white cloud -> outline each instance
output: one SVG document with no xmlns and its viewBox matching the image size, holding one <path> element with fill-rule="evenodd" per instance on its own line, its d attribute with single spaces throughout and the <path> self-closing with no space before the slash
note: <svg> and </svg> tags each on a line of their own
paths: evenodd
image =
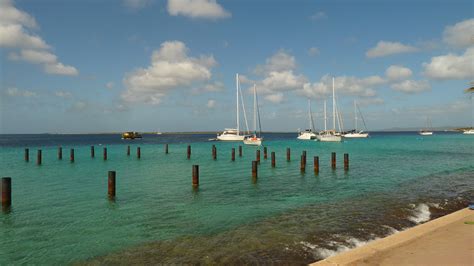
<svg viewBox="0 0 474 266">
<path fill-rule="evenodd" d="M 269 58 L 266 59 L 266 63 L 263 65 L 258 65 L 255 69 L 255 73 L 260 75 L 265 74 L 267 74 L 271 72 L 277 72 L 281 71 L 294 70 L 296 67 L 296 62 L 295 57 L 289 54 L 283 50 L 280 50 L 273 55 Z"/>
<path fill-rule="evenodd" d="M 184 43 L 177 41 L 169 41 L 161 44 L 160 49 L 153 52 L 151 65 L 146 68 L 140 68 L 126 75 L 123 82 L 127 89 L 121 95 L 123 99 L 129 102 L 141 102 L 153 104 L 159 104 L 162 98 L 171 90 L 178 88 L 189 87 L 194 83 L 206 81 L 211 79 L 211 68 L 217 64 L 212 56 L 204 56 L 202 55 L 198 58 L 187 56 L 188 49 Z"/>
<path fill-rule="evenodd" d="M 141 9 L 149 5 L 152 2 L 149 0 L 123 0 L 123 5 L 131 9 Z"/>
<path fill-rule="evenodd" d="M 452 26 L 447 26 L 444 31 L 443 36 L 443 41 L 450 45 L 454 47 L 461 48 L 469 47 L 474 45 L 474 18 L 462 21 Z"/>
<path fill-rule="evenodd" d="M 113 88 L 115 84 L 114 83 L 110 81 L 111 82 L 107 82 L 106 84 L 106 88 L 111 89 Z"/>
<path fill-rule="evenodd" d="M 274 94 L 266 95 L 264 98 L 264 99 L 274 103 L 280 103 L 284 100 L 284 96 L 283 93 L 276 93 Z"/>
<path fill-rule="evenodd" d="M 312 56 L 316 56 L 320 54 L 320 50 L 316 47 L 312 47 L 308 49 L 308 55 Z"/>
<path fill-rule="evenodd" d="M 72 96 L 73 95 L 69 92 L 63 91 L 56 91 L 55 94 L 57 97 L 64 98 L 71 98 Z"/>
<path fill-rule="evenodd" d="M 213 99 L 209 99 L 206 105 L 207 107 L 207 108 L 211 109 L 215 108 L 216 104 L 216 101 Z"/>
<path fill-rule="evenodd" d="M 458 55 L 450 53 L 446 55 L 438 56 L 431 58 L 431 62 L 427 63 L 423 63 L 424 70 L 424 74 L 429 77 L 433 79 L 443 80 L 452 79 L 474 79 L 474 47 L 472 47 L 467 49 L 463 55 Z"/>
<path fill-rule="evenodd" d="M 413 73 L 410 69 L 402 66 L 396 65 L 390 65 L 392 66 L 388 67 L 385 73 L 386 77 L 390 80 L 392 81 L 401 80 L 407 79 L 411 77 Z"/>
<path fill-rule="evenodd" d="M 221 81 L 216 81 L 216 82 L 205 84 L 202 86 L 195 88 L 194 87 L 192 91 L 194 94 L 198 94 L 206 92 L 220 92 L 224 90 L 225 88 L 224 83 L 220 82 Z"/>
<path fill-rule="evenodd" d="M 322 11 L 319 11 L 315 13 L 309 18 L 312 20 L 319 20 L 326 19 L 328 17 L 326 13 Z"/>
<path fill-rule="evenodd" d="M 335 90 L 338 95 L 345 95 L 367 97 L 375 97 L 376 93 L 375 88 L 379 87 L 387 82 L 386 80 L 379 76 L 371 76 L 363 78 L 359 78 L 351 76 L 340 76 L 335 78 Z M 300 94 L 306 97 L 315 98 L 324 98 L 332 93 L 332 77 L 328 75 L 324 75 L 318 82 L 312 83 L 305 83 L 302 90 L 298 92 Z"/>
<path fill-rule="evenodd" d="M 6 95 L 13 97 L 36 97 L 37 95 L 35 92 L 26 90 L 21 90 L 15 87 L 10 87 L 12 88 L 7 88 L 6 92 Z"/>
<path fill-rule="evenodd" d="M 370 58 L 389 56 L 390 55 L 402 53 L 406 53 L 415 52 L 419 50 L 415 47 L 411 46 L 402 44 L 403 43 L 397 42 L 379 41 L 376 46 L 370 49 L 366 52 L 366 56 Z"/>
<path fill-rule="evenodd" d="M 412 80 L 406 80 L 401 82 L 397 83 L 391 85 L 391 88 L 397 91 L 409 94 L 414 94 L 419 93 L 430 90 L 431 88 L 429 83 L 425 80 L 418 80 L 420 81 Z"/>
<path fill-rule="evenodd" d="M 168 4 L 167 8 L 169 15 L 176 16 L 180 15 L 195 18 L 214 19 L 227 18 L 232 15 L 227 11 L 214 0 L 168 0 Z"/>
<path fill-rule="evenodd" d="M 15 8 L 11 0 L 0 0 L 0 47 L 5 47 L 13 49 L 20 49 L 19 53 L 12 52 L 9 57 L 10 60 L 20 60 L 35 64 L 41 64 L 46 73 L 62 75 L 78 75 L 77 69 L 72 66 L 65 65 L 58 61 L 57 56 L 48 51 L 50 47 L 42 38 L 30 32 L 30 30 L 37 28 L 38 26 L 33 17 L 26 13 Z"/>
<path fill-rule="evenodd" d="M 381 105 L 385 103 L 384 99 L 376 97 L 374 98 L 364 98 L 360 99 L 357 101 L 358 105 L 362 106 L 375 105 Z"/>
</svg>

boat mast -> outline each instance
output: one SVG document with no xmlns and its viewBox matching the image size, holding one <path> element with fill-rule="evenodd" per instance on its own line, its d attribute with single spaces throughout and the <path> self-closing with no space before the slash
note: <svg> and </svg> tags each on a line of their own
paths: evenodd
<svg viewBox="0 0 474 266">
<path fill-rule="evenodd" d="M 257 128 L 257 110 L 256 93 L 256 86 L 254 83 L 254 89 L 253 87 L 254 91 L 254 122 L 253 120 L 254 124 L 254 133 L 256 136 Z"/>
<path fill-rule="evenodd" d="M 358 121 L 357 113 L 357 109 L 356 100 L 354 100 L 354 107 L 355 123 L 355 128 L 354 128 L 357 133 L 357 121 L 358 123 L 357 119 Z"/>
<path fill-rule="evenodd" d="M 327 110 L 326 105 L 326 100 L 324 100 L 324 130 L 327 131 L 327 119 L 326 108 Z"/>
<path fill-rule="evenodd" d="M 308 110 L 309 114 L 308 112 L 309 125 L 312 132 L 314 132 L 314 127 L 311 108 L 311 102 L 309 98 L 308 100 Z"/>
<path fill-rule="evenodd" d="M 237 129 L 237 135 L 240 135 L 240 131 L 239 114 L 239 75 L 237 72 L 236 77 L 236 111 Z"/>
<path fill-rule="evenodd" d="M 336 130 L 336 110 L 335 93 L 335 87 L 334 85 L 335 81 L 333 76 L 332 83 L 333 100 L 333 129 Z"/>
</svg>

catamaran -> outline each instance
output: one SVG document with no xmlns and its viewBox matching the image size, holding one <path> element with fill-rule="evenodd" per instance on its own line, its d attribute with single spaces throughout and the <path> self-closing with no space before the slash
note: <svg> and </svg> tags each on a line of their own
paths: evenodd
<svg viewBox="0 0 474 266">
<path fill-rule="evenodd" d="M 433 131 L 430 129 L 432 128 L 430 119 L 428 117 L 427 120 L 427 129 L 421 129 L 419 132 L 420 135 L 425 136 L 429 136 L 433 135 Z"/>
<path fill-rule="evenodd" d="M 345 138 L 366 138 L 370 135 L 362 130 L 359 130 L 357 129 L 358 125 L 358 119 L 357 112 L 358 110 L 360 114 L 365 127 L 365 121 L 362 115 L 362 113 L 360 113 L 360 109 L 358 108 L 356 100 L 354 100 L 354 130 L 352 130 L 348 132 L 345 134 L 344 135 Z"/>
<path fill-rule="evenodd" d="M 239 74 L 236 74 L 236 128 L 225 128 L 225 129 L 221 134 L 217 134 L 217 140 L 224 141 L 240 141 L 244 140 L 245 136 L 246 135 L 241 135 L 240 130 L 240 124 L 239 109 L 240 111 L 239 96 L 241 96 L 242 97 L 240 89 Z M 245 112 L 245 108 L 244 110 L 244 114 L 245 122 L 247 123 L 246 115 Z M 243 97 L 242 100 L 242 106 L 244 105 L 243 101 Z"/>
<path fill-rule="evenodd" d="M 253 121 L 254 131 L 252 135 L 244 138 L 243 143 L 247 145 L 254 145 L 258 146 L 262 145 L 263 137 L 261 137 L 261 126 L 259 110 L 258 103 L 256 87 L 255 83 L 254 86 L 254 108 Z M 257 132 L 257 120 L 258 122 L 258 135 Z"/>
<path fill-rule="evenodd" d="M 300 132 L 297 138 L 297 139 L 302 140 L 309 140 L 316 139 L 317 135 L 315 132 L 314 125 L 311 108 L 311 103 L 309 98 L 308 100 L 308 112 L 309 128 L 304 131 Z"/>
<path fill-rule="evenodd" d="M 326 101 L 324 101 L 324 131 L 320 132 L 316 139 L 322 142 L 340 142 L 342 141 L 342 137 L 340 133 L 336 131 L 336 101 L 335 94 L 334 77 L 332 81 L 333 102 L 333 129 L 329 130 L 327 130 L 327 124 L 326 105 Z M 338 121 L 339 123 L 339 118 Z M 340 123 L 339 126 L 340 128 Z"/>
</svg>

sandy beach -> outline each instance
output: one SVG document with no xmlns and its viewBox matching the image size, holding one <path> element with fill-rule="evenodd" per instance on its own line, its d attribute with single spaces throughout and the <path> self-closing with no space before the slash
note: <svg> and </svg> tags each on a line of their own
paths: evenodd
<svg viewBox="0 0 474 266">
<path fill-rule="evenodd" d="M 372 242 L 362 247 L 356 248 L 315 263 L 311 265 L 426 265 L 474 265 L 474 225 L 468 222 L 474 222 L 474 211 L 466 208 L 401 232 Z"/>
</svg>

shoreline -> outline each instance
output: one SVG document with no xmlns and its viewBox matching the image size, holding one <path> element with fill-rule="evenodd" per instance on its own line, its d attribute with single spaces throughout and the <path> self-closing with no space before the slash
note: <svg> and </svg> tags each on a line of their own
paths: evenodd
<svg viewBox="0 0 474 266">
<path fill-rule="evenodd" d="M 474 221 L 474 211 L 465 208 L 435 219 L 408 229 L 371 242 L 363 246 L 355 248 L 310 264 L 314 266 L 333 265 L 395 265 L 393 264 L 405 265 L 409 264 L 414 265 L 450 265 L 454 264 L 459 265 L 471 265 L 474 261 L 474 254 L 472 244 L 474 240 L 474 225 L 470 224 L 465 224 L 466 221 Z"/>
</svg>

